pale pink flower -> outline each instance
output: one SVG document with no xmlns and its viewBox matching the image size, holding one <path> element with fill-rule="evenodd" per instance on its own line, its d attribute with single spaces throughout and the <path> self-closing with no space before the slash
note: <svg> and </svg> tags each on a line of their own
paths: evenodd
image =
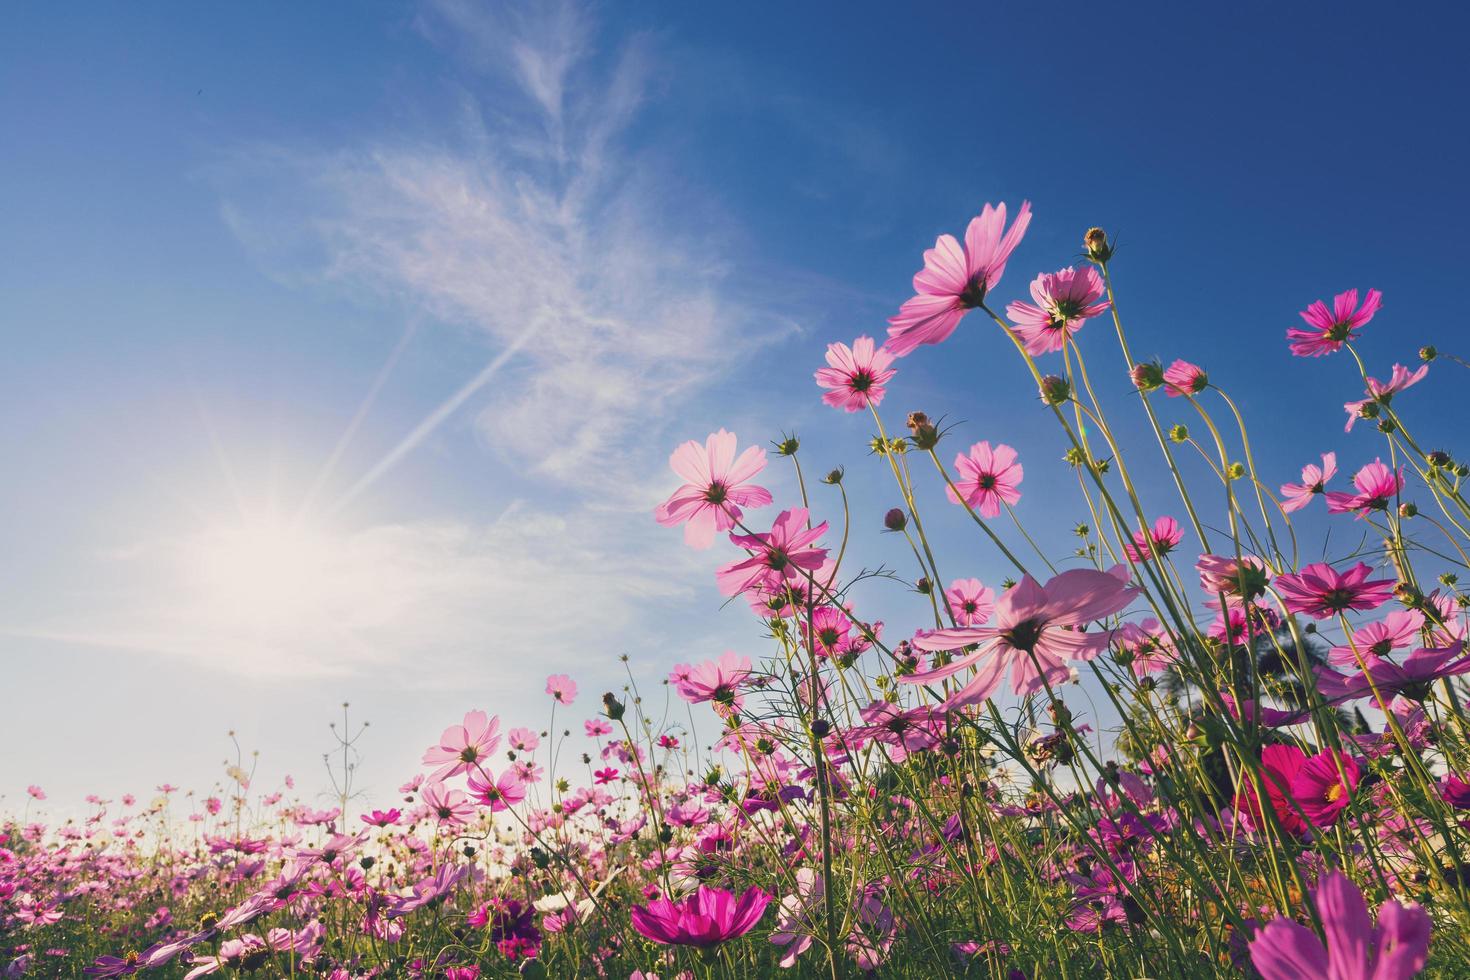
<svg viewBox="0 0 1470 980">
<path fill-rule="evenodd" d="M 1364 407 L 1371 404 L 1388 406 L 1391 402 L 1394 394 L 1416 384 L 1426 376 L 1429 369 L 1427 364 L 1412 372 L 1401 364 L 1394 364 L 1389 382 L 1381 382 L 1371 376 L 1366 379 L 1367 395 L 1365 399 L 1353 402 L 1345 403 L 1344 408 L 1349 416 L 1344 430 L 1350 432 L 1358 419 L 1369 417 L 1363 414 Z"/>
<path fill-rule="evenodd" d="M 43 801 L 48 797 L 43 789 L 38 785 L 27 785 L 27 794 L 34 799 L 38 801 Z"/>
<path fill-rule="evenodd" d="M 1334 647 L 1329 657 L 1330 662 L 1337 665 L 1361 666 L 1361 658 L 1371 657 L 1384 658 L 1397 649 L 1406 648 L 1414 644 L 1425 624 L 1425 616 L 1417 610 L 1396 610 L 1387 614 L 1383 620 L 1365 625 L 1354 631 L 1351 644 Z"/>
<path fill-rule="evenodd" d="M 494 751 L 500 740 L 498 717 L 488 717 L 484 711 L 475 710 L 466 713 L 462 724 L 446 728 L 440 737 L 439 743 L 426 751 L 422 759 L 423 764 L 440 766 L 429 777 L 435 781 L 442 781 L 460 773 L 472 771 L 476 765 L 486 760 Z"/>
<path fill-rule="evenodd" d="M 508 743 L 512 749 L 519 752 L 534 751 L 539 745 L 539 737 L 534 730 L 522 727 L 509 730 L 507 737 Z"/>
<path fill-rule="evenodd" d="M 1368 512 L 1386 510 L 1393 499 L 1404 487 L 1404 478 L 1401 472 L 1392 470 L 1376 458 L 1373 463 L 1367 464 L 1354 475 L 1353 482 L 1358 493 L 1328 492 L 1326 496 L 1329 513 L 1358 512 L 1360 518 L 1367 516 Z"/>
<path fill-rule="evenodd" d="M 1208 386 L 1208 376 L 1199 366 L 1177 358 L 1164 372 L 1163 377 L 1167 397 L 1191 396 L 1203 392 Z"/>
<path fill-rule="evenodd" d="M 1018 488 L 1024 476 L 1024 469 L 1017 461 L 1017 452 L 1006 444 L 997 444 L 993 449 L 987 440 L 972 445 L 968 454 L 957 454 L 954 464 L 958 474 L 953 487 L 946 488 L 949 499 L 955 503 L 965 502 L 984 517 L 991 518 L 999 515 L 1002 503 L 1015 504 L 1021 496 Z"/>
<path fill-rule="evenodd" d="M 577 685 L 568 675 L 550 675 L 547 680 L 545 690 L 556 702 L 569 706 L 573 703 L 578 691 Z"/>
<path fill-rule="evenodd" d="M 1016 326 L 1016 333 L 1024 341 L 1028 354 L 1037 355 L 1061 350 L 1065 345 L 1066 338 L 1080 330 L 1084 321 L 1106 311 L 1110 304 L 1102 298 L 1105 293 L 1103 279 L 1091 265 L 1082 268 L 1068 267 L 1051 274 L 1041 273 L 1029 286 L 1035 304 L 1018 301 L 1008 304 L 1007 313 Z"/>
<path fill-rule="evenodd" d="M 487 771 L 471 774 L 467 782 L 468 788 L 474 801 L 488 808 L 493 812 L 501 812 L 523 801 L 527 794 L 527 782 L 524 771 L 513 766 L 496 779 Z"/>
<path fill-rule="evenodd" d="M 710 702 L 726 706 L 736 704 L 738 691 L 748 680 L 752 672 L 752 664 L 749 658 L 727 651 L 716 660 L 703 663 L 696 667 L 682 665 L 676 669 L 672 677 L 677 693 L 691 704 Z"/>
<path fill-rule="evenodd" d="M 992 590 L 984 586 L 978 578 L 967 578 L 954 580 L 945 594 L 950 610 L 959 626 L 965 627 L 981 625 L 988 620 L 994 610 L 994 594 Z"/>
<path fill-rule="evenodd" d="M 1283 496 L 1282 509 L 1288 513 L 1297 511 L 1308 505 L 1314 497 L 1325 492 L 1325 484 L 1335 475 L 1337 468 L 1335 453 L 1323 453 L 1322 458 L 1322 465 L 1308 464 L 1302 468 L 1300 484 L 1284 484 L 1280 489 Z"/>
<path fill-rule="evenodd" d="M 1356 331 L 1368 323 L 1381 307 L 1382 293 L 1370 288 L 1362 305 L 1358 308 L 1358 291 L 1354 289 L 1335 295 L 1333 310 L 1329 310 L 1320 299 L 1299 314 L 1309 328 L 1288 328 L 1286 336 L 1291 341 L 1290 348 L 1295 355 L 1306 357 L 1318 357 L 1339 351 L 1345 342 L 1356 339 Z"/>
<path fill-rule="evenodd" d="M 1135 676 L 1140 677 L 1165 669 L 1174 663 L 1175 651 L 1167 633 L 1156 619 L 1149 617 L 1138 624 L 1126 623 L 1113 635 L 1117 646 L 1126 652 L 1128 662 Z"/>
<path fill-rule="evenodd" d="M 980 214 L 967 227 L 964 247 L 951 235 L 939 235 L 934 247 L 924 253 L 924 268 L 914 276 L 913 285 L 916 295 L 904 303 L 897 315 L 890 319 L 888 349 L 897 356 L 905 356 L 921 344 L 937 344 L 948 338 L 966 313 L 982 304 L 987 292 L 997 284 L 1003 273 L 1008 259 L 1022 238 L 1031 219 L 1029 202 L 1023 202 L 1011 229 L 1005 230 L 1006 207 L 1003 203 L 995 207 L 987 203 Z"/>
<path fill-rule="evenodd" d="M 759 447 L 749 447 L 736 458 L 737 437 L 722 429 L 708 437 L 703 446 L 692 440 L 684 443 L 670 455 L 670 467 L 686 481 L 654 512 L 657 522 L 664 526 L 685 525 L 685 540 L 690 546 L 703 549 L 711 545 L 717 532 L 730 530 L 742 514 L 742 507 L 760 507 L 772 503 L 771 493 L 762 487 L 743 485 L 763 469 L 766 462 L 765 450 Z"/>
<path fill-rule="evenodd" d="M 899 677 L 903 683 L 930 683 L 979 665 L 978 673 L 946 703 L 951 708 L 983 702 L 996 691 L 1008 669 L 1016 694 L 1030 694 L 1069 678 L 1069 661 L 1092 659 L 1109 646 L 1113 633 L 1109 630 L 1082 630 L 1077 628 L 1121 611 L 1139 592 L 1115 574 L 1088 569 L 1072 569 L 1055 576 L 1043 587 L 1028 575 L 1001 596 L 995 607 L 995 626 L 945 629 L 916 635 L 912 642 L 916 648 L 927 651 L 953 651 L 977 643 L 976 651 L 962 654 L 945 666 Z"/>
<path fill-rule="evenodd" d="M 1183 539 L 1183 530 L 1174 518 L 1166 516 L 1157 519 L 1151 529 L 1138 531 L 1133 536 L 1132 542 L 1124 544 L 1125 553 L 1132 561 L 1139 562 L 1150 560 L 1156 552 L 1161 557 L 1172 551 Z"/>
<path fill-rule="evenodd" d="M 423 788 L 421 796 L 422 801 L 433 813 L 440 823 L 455 826 L 462 825 L 474 817 L 475 809 L 463 792 L 449 789 L 441 782 L 428 782 Z"/>
<path fill-rule="evenodd" d="M 842 343 L 829 344 L 825 358 L 830 367 L 817 370 L 814 375 L 817 385 L 828 390 L 822 396 L 826 404 L 852 412 L 881 404 L 885 391 L 885 386 L 897 372 L 890 367 L 896 356 L 885 348 L 875 348 L 873 337 L 859 336 L 850 348 Z"/>
</svg>

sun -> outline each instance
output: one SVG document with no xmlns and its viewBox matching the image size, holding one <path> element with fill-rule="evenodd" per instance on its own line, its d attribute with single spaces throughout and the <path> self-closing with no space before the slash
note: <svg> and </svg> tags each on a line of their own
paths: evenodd
<svg viewBox="0 0 1470 980">
<path fill-rule="evenodd" d="M 322 530 L 271 518 L 265 518 L 212 526 L 203 532 L 197 546 L 199 598 L 219 622 L 233 622 L 267 628 L 304 617 L 308 613 L 319 610 L 329 584 L 329 567 L 332 548 L 327 535 Z"/>
</svg>

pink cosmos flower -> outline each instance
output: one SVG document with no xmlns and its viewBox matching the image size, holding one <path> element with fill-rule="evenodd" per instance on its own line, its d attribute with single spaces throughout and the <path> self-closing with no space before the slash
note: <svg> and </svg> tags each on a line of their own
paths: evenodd
<svg viewBox="0 0 1470 980">
<path fill-rule="evenodd" d="M 1297 511 L 1308 505 L 1314 497 L 1325 492 L 1325 484 L 1335 475 L 1337 468 L 1335 453 L 1324 453 L 1322 457 L 1322 465 L 1308 464 L 1301 471 L 1301 484 L 1283 484 L 1280 490 L 1283 496 L 1282 509 L 1288 513 Z"/>
<path fill-rule="evenodd" d="M 1297 356 L 1318 357 L 1339 351 L 1345 342 L 1356 339 L 1356 331 L 1368 323 L 1381 307 L 1382 293 L 1370 288 L 1361 307 L 1358 307 L 1358 291 L 1353 289 L 1334 296 L 1334 309 L 1330 311 L 1320 299 L 1299 314 L 1309 328 L 1289 328 L 1286 335 L 1291 342 L 1290 349 Z"/>
<path fill-rule="evenodd" d="M 826 404 L 852 412 L 881 404 L 885 391 L 885 386 L 897 372 L 890 367 L 896 356 L 885 348 L 875 348 L 873 337 L 859 336 L 850 349 L 846 344 L 835 343 L 828 346 L 826 356 L 829 367 L 817 370 L 814 376 L 818 385 L 827 390 L 822 397 Z"/>
<path fill-rule="evenodd" d="M 949 677 L 979 664 L 977 674 L 946 703 L 950 708 L 979 703 L 993 695 L 1008 669 L 1015 693 L 1025 695 L 1067 679 L 1070 660 L 1090 660 L 1108 647 L 1113 631 L 1077 629 L 1120 611 L 1140 592 L 1114 574 L 1087 569 L 1072 569 L 1055 576 L 1043 587 L 1028 575 L 1001 596 L 995 607 L 995 626 L 946 629 L 916 635 L 912 642 L 916 648 L 930 652 L 954 650 L 978 643 L 976 651 L 962 654 L 947 665 L 898 678 L 903 683 L 924 683 Z"/>
<path fill-rule="evenodd" d="M 1425 616 L 1417 610 L 1396 610 L 1387 614 L 1383 620 L 1365 625 L 1354 631 L 1351 644 L 1333 647 L 1328 660 L 1335 665 L 1360 666 L 1360 658 L 1369 657 L 1385 658 L 1393 651 L 1411 646 L 1424 626 Z"/>
<path fill-rule="evenodd" d="M 619 769 L 608 767 L 594 772 L 595 782 L 598 785 L 606 785 L 615 781 L 619 775 Z"/>
<path fill-rule="evenodd" d="M 1163 376 L 1167 397 L 1191 396 L 1203 392 L 1208 386 L 1208 378 L 1206 372 L 1198 366 L 1177 358 L 1164 372 Z"/>
<path fill-rule="evenodd" d="M 1354 758 L 1336 750 L 1329 750 L 1305 760 L 1290 781 L 1290 791 L 1308 820 L 1316 827 L 1325 827 L 1333 825 L 1348 805 L 1361 777 L 1361 768 Z"/>
<path fill-rule="evenodd" d="M 391 807 L 388 811 L 374 810 L 369 814 L 364 814 L 359 817 L 363 822 L 371 826 L 383 827 L 396 825 L 401 817 L 401 811 Z"/>
<path fill-rule="evenodd" d="M 1323 874 L 1312 894 L 1326 937 L 1326 946 L 1312 930 L 1287 917 L 1278 917 L 1259 931 L 1249 945 L 1251 963 L 1265 980 L 1409 980 L 1426 966 L 1432 927 L 1430 915 L 1418 904 L 1403 905 L 1390 899 L 1379 908 L 1377 925 L 1372 922 L 1362 892 L 1342 873 L 1334 870 Z"/>
<path fill-rule="evenodd" d="M 888 349 L 896 356 L 905 356 L 922 344 L 937 344 L 947 339 L 967 312 L 981 305 L 986 295 L 1000 280 L 1009 257 L 1022 238 L 1031 219 L 1030 203 L 1024 201 L 1010 230 L 1005 230 L 1006 208 L 1004 202 L 995 208 L 987 203 L 980 214 L 967 227 L 964 248 L 950 235 L 939 235 L 934 247 L 924 253 L 924 268 L 914 276 L 913 285 L 916 295 L 904 303 L 897 315 L 890 319 Z"/>
<path fill-rule="evenodd" d="M 1149 561 L 1156 552 L 1161 557 L 1167 554 L 1182 541 L 1184 531 L 1173 517 L 1164 516 L 1157 519 L 1151 529 L 1135 532 L 1131 543 L 1124 543 L 1125 554 L 1135 562 Z"/>
<path fill-rule="evenodd" d="M 1212 596 L 1223 594 L 1227 596 L 1250 599 L 1262 594 L 1271 577 L 1270 570 L 1260 558 L 1246 554 L 1239 560 L 1231 557 L 1208 554 L 1201 556 L 1195 565 L 1200 577 L 1200 586 L 1203 591 Z M 1216 599 L 1211 608 L 1219 606 Z"/>
<path fill-rule="evenodd" d="M 1391 403 L 1394 394 L 1416 384 L 1426 376 L 1429 369 L 1427 364 L 1412 372 L 1400 364 L 1394 364 L 1389 382 L 1381 382 L 1371 376 L 1367 378 L 1367 397 L 1362 400 L 1345 403 L 1344 408 L 1348 416 L 1345 431 L 1350 432 L 1359 418 L 1367 418 L 1372 416 L 1363 413 L 1366 405 L 1372 404 L 1385 406 Z"/>
<path fill-rule="evenodd" d="M 534 768 L 530 773 L 524 768 L 513 766 L 496 778 L 492 778 L 492 774 L 484 769 L 470 775 L 467 782 L 469 791 L 474 801 L 494 812 L 502 812 L 523 801 L 527 794 L 527 784 L 535 780 L 526 779 L 527 775 L 535 775 Z"/>
<path fill-rule="evenodd" d="M 513 750 L 520 752 L 534 751 L 539 745 L 539 737 L 534 730 L 522 727 L 509 730 L 507 737 L 508 743 Z"/>
<path fill-rule="evenodd" d="M 1397 583 L 1395 579 L 1367 580 L 1372 571 L 1370 566 L 1360 562 L 1346 572 L 1340 573 L 1327 563 L 1316 563 L 1303 567 L 1297 574 L 1282 574 L 1275 579 L 1275 588 L 1288 612 L 1303 613 L 1317 619 L 1327 619 L 1349 610 L 1363 611 L 1375 608 L 1390 598 Z"/>
<path fill-rule="evenodd" d="M 964 627 L 983 625 L 990 617 L 994 608 L 994 595 L 992 590 L 984 586 L 979 579 L 968 578 L 954 580 L 945 594 L 950 609 L 958 625 Z"/>
<path fill-rule="evenodd" d="M 750 446 L 736 459 L 737 437 L 722 429 L 708 437 L 703 446 L 692 440 L 681 445 L 670 455 L 670 467 L 686 481 L 654 512 L 659 525 L 671 527 L 683 523 L 686 544 L 701 549 L 711 546 L 717 532 L 730 530 L 741 516 L 743 507 L 760 507 L 772 503 L 771 494 L 765 488 L 743 485 L 766 466 L 765 449 Z"/>
<path fill-rule="evenodd" d="M 1448 677 L 1470 673 L 1470 657 L 1459 658 L 1465 646 L 1458 642 L 1446 647 L 1419 649 L 1408 655 L 1400 665 L 1372 655 L 1365 657 L 1366 669 L 1346 677 L 1331 671 L 1320 670 L 1317 675 L 1318 686 L 1324 696 L 1333 704 L 1373 695 L 1376 689 L 1378 697 L 1385 701 L 1401 695 L 1411 700 L 1420 701 L 1426 697 L 1433 682 Z"/>
<path fill-rule="evenodd" d="M 827 557 L 827 549 L 814 547 L 813 543 L 828 530 L 827 521 L 808 529 L 808 511 L 804 508 L 793 508 L 779 514 L 769 532 L 746 535 L 730 535 L 732 543 L 750 552 L 749 557 L 721 568 L 716 574 L 717 583 L 723 595 L 733 596 L 754 588 L 778 586 L 786 580 L 803 579 L 820 568 Z"/>
<path fill-rule="evenodd" d="M 574 681 L 568 675 L 550 675 L 547 680 L 545 691 L 558 703 L 569 706 L 574 702 L 578 689 Z"/>
<path fill-rule="evenodd" d="M 453 826 L 462 825 L 475 816 L 474 808 L 464 793 L 457 790 L 450 790 L 441 782 L 428 782 L 423 788 L 421 798 L 441 823 Z"/>
<path fill-rule="evenodd" d="M 469 771 L 492 754 L 500 741 L 498 717 L 488 717 L 484 711 L 475 710 L 466 713 L 462 724 L 446 728 L 440 737 L 439 744 L 428 748 L 422 759 L 423 764 L 440 766 L 430 776 L 431 780 L 442 781 L 458 774 Z"/>
<path fill-rule="evenodd" d="M 1260 762 L 1261 770 L 1260 779 L 1268 800 L 1278 820 L 1288 833 L 1303 834 L 1307 828 L 1291 790 L 1293 781 L 1307 760 L 1305 754 L 1298 746 L 1287 744 L 1271 744 L 1262 749 Z M 1249 817 L 1258 830 L 1264 817 L 1252 781 L 1243 773 L 1239 778 L 1234 808 Z"/>
<path fill-rule="evenodd" d="M 1018 463 L 1016 450 L 1006 444 L 997 444 L 993 450 L 988 440 L 973 444 L 967 454 L 957 454 L 954 464 L 959 476 L 954 486 L 945 488 L 949 499 L 958 505 L 962 499 L 955 491 L 963 495 L 963 501 L 976 510 L 984 517 L 991 518 L 999 516 L 1001 503 L 1014 504 L 1020 499 L 1019 487 L 1024 475 L 1023 467 Z"/>
<path fill-rule="evenodd" d="M 1037 355 L 1061 350 L 1065 345 L 1066 338 L 1080 330 L 1084 321 L 1106 311 L 1111 304 L 1102 298 L 1105 292 L 1103 280 L 1094 267 L 1088 265 L 1079 270 L 1071 266 L 1052 274 L 1040 274 L 1029 286 L 1035 305 L 1016 300 L 1007 306 L 1007 313 L 1016 326 L 1016 333 L 1024 341 L 1028 354 Z"/>
<path fill-rule="evenodd" d="M 679 695 L 691 704 L 713 701 L 718 704 L 734 704 L 739 687 L 746 683 L 752 671 L 752 664 L 749 658 L 727 651 L 717 660 L 705 662 L 697 667 L 684 666 L 676 669 L 672 680 Z"/>
<path fill-rule="evenodd" d="M 613 730 L 612 726 L 606 721 L 601 719 L 591 719 L 584 722 L 584 729 L 588 737 L 595 738 L 605 735 L 610 734 Z"/>
<path fill-rule="evenodd" d="M 35 800 L 40 801 L 47 799 L 47 795 L 39 785 L 27 785 L 27 794 Z"/>
<path fill-rule="evenodd" d="M 1367 464 L 1354 475 L 1353 481 L 1358 493 L 1326 492 L 1329 513 L 1358 512 L 1360 518 L 1366 516 L 1369 512 L 1386 510 L 1394 497 L 1403 489 L 1405 482 L 1401 472 L 1392 470 L 1376 458 L 1373 463 Z"/>
<path fill-rule="evenodd" d="M 631 913 L 632 924 L 639 933 L 649 940 L 660 944 L 711 947 L 746 934 L 758 923 L 772 897 L 758 888 L 750 888 L 737 898 L 733 893 L 701 884 L 694 894 L 678 904 L 662 897 L 644 906 L 634 906 Z"/>
<path fill-rule="evenodd" d="M 1126 623 L 1114 634 L 1117 645 L 1127 652 L 1127 659 L 1135 676 L 1142 677 L 1169 667 L 1175 661 L 1175 651 L 1167 633 L 1156 619 L 1149 617 L 1138 624 Z"/>
</svg>

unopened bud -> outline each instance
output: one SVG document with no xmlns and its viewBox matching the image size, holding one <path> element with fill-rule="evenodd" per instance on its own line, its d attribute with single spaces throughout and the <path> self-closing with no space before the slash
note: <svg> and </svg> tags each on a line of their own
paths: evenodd
<svg viewBox="0 0 1470 980">
<path fill-rule="evenodd" d="M 823 482 L 830 485 L 837 485 L 841 483 L 845 475 L 845 470 L 841 467 L 837 467 L 832 470 L 823 478 Z"/>
<path fill-rule="evenodd" d="M 1420 348 L 1418 355 L 1423 362 L 1428 363 L 1436 359 L 1438 355 L 1437 349 L 1430 344 Z"/>
<path fill-rule="evenodd" d="M 1234 480 L 1239 480 L 1244 476 L 1246 471 L 1244 465 L 1239 462 L 1232 462 L 1229 466 L 1227 472 L 1229 479 Z"/>
<path fill-rule="evenodd" d="M 1110 260 L 1114 252 L 1108 241 L 1105 231 L 1099 227 L 1092 227 L 1087 230 L 1084 237 L 1084 249 L 1089 259 L 1099 263 L 1104 263 Z"/>
<path fill-rule="evenodd" d="M 922 450 L 929 450 L 936 446 L 940 438 L 940 434 L 937 428 L 924 412 L 912 412 L 907 419 L 907 425 L 910 430 L 914 444 Z"/>
<path fill-rule="evenodd" d="M 1436 450 L 1430 452 L 1427 457 L 1428 462 L 1433 466 L 1438 467 L 1447 467 L 1452 463 L 1452 459 L 1450 455 L 1443 451 Z"/>
<path fill-rule="evenodd" d="M 1415 517 L 1418 513 L 1417 506 L 1411 502 L 1405 502 L 1400 505 L 1398 511 L 1400 517 L 1406 519 Z"/>
<path fill-rule="evenodd" d="M 1130 369 L 1130 377 L 1135 387 L 1142 392 L 1151 392 L 1162 386 L 1164 382 L 1163 369 L 1161 364 L 1155 361 L 1137 363 Z"/>
<path fill-rule="evenodd" d="M 625 711 L 625 705 L 616 698 L 612 692 L 608 692 L 603 695 L 604 712 L 609 719 L 613 721 L 619 721 L 623 718 Z"/>
<path fill-rule="evenodd" d="M 1054 375 L 1048 375 L 1042 379 L 1039 390 L 1040 397 L 1045 404 L 1055 406 L 1065 404 L 1071 397 L 1071 386 L 1065 379 Z"/>
<path fill-rule="evenodd" d="M 921 594 L 927 595 L 931 593 L 932 589 L 932 584 L 927 577 L 922 577 L 916 581 L 915 589 Z"/>
<path fill-rule="evenodd" d="M 774 443 L 777 454 L 783 456 L 793 456 L 798 452 L 800 444 L 797 435 L 793 434 L 788 436 L 784 436 L 779 440 Z"/>
<path fill-rule="evenodd" d="M 1187 427 L 1181 424 L 1177 424 L 1169 430 L 1169 436 L 1170 440 L 1176 443 L 1183 443 L 1189 439 L 1189 433 Z"/>
<path fill-rule="evenodd" d="M 888 531 L 898 532 L 902 531 L 906 528 L 907 522 L 907 514 L 900 508 L 895 507 L 887 511 L 884 517 L 884 526 Z"/>
</svg>

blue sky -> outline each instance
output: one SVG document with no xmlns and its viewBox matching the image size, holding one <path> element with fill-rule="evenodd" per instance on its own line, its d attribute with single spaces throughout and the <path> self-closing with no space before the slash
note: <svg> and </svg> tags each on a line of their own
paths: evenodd
<svg viewBox="0 0 1470 980">
<path fill-rule="evenodd" d="M 759 655 L 759 628 L 735 606 L 721 612 L 710 574 L 721 553 L 690 554 L 648 512 L 671 487 L 666 452 L 721 425 L 760 443 L 795 428 L 812 471 L 846 463 L 856 514 L 874 528 L 894 496 L 864 446 L 871 424 L 824 408 L 809 378 L 828 342 L 881 331 L 936 233 L 958 233 L 983 202 L 1031 200 L 1037 215 L 998 292 L 1009 301 L 1035 273 L 1071 263 L 1085 227 L 1103 224 L 1122 246 L 1114 271 L 1135 351 L 1202 362 L 1252 418 L 1259 465 L 1277 483 L 1329 448 L 1351 469 L 1380 452 L 1372 430 L 1343 436 L 1340 403 L 1358 395 L 1348 362 L 1290 359 L 1281 336 L 1307 302 L 1351 287 L 1383 289 L 1387 303 L 1361 346 L 1381 374 L 1426 342 L 1470 353 L 1457 300 L 1469 214 L 1460 68 L 1467 15 L 1453 4 L 1395 11 L 1369 4 L 897 5 L 504 5 L 433 0 L 417 4 L 9 8 L 0 37 L 0 303 L 1 357 L 0 626 L 5 687 L 0 795 L 40 781 L 57 801 L 214 780 L 232 728 L 260 755 L 264 783 L 292 771 L 312 791 L 336 704 L 349 699 L 372 722 L 362 779 L 381 794 L 412 770 L 423 744 L 470 706 L 541 725 L 541 680 L 554 669 L 580 679 L 587 716 L 628 655 L 644 680 L 730 647 Z M 884 410 L 895 421 L 912 408 L 966 420 L 953 445 L 991 438 L 1020 447 L 1027 472 L 1022 517 L 1059 552 L 1080 512 L 1051 427 L 1000 339 L 969 321 L 948 345 L 907 357 Z M 1441 362 L 1412 396 L 1418 436 L 1453 449 L 1462 368 Z M 934 492 L 929 506 L 953 526 L 939 557 L 947 576 L 1004 574 Z M 901 633 L 919 609 L 891 590 L 862 598 Z M 1097 336 L 1108 404 L 1128 410 L 1116 353 Z M 907 570 L 895 539 L 868 534 L 857 557 Z M 774 466 L 768 484 L 791 501 L 791 474 Z"/>
</svg>

